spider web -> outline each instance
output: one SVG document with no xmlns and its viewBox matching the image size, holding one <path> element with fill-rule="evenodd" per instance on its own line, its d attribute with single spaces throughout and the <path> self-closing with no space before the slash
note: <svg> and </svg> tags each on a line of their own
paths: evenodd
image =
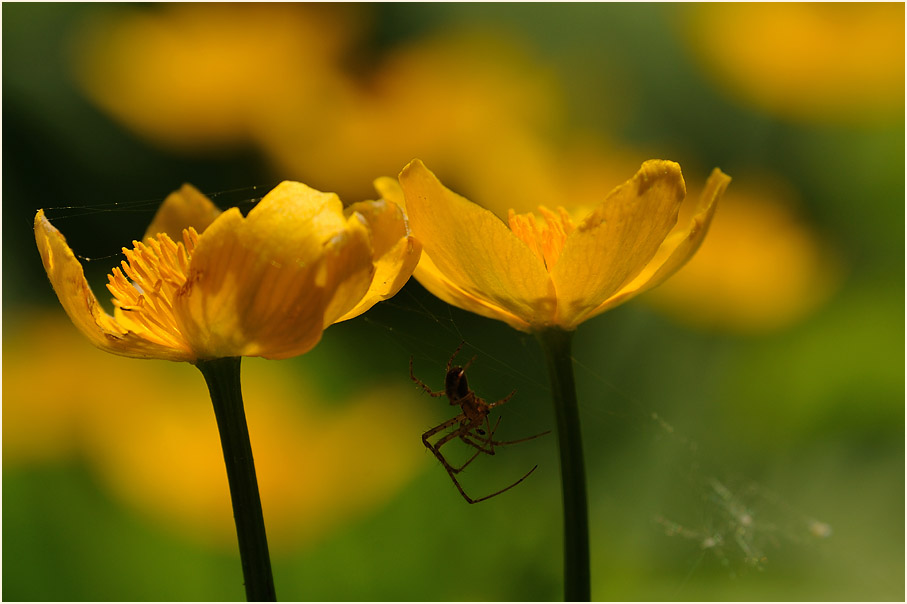
<svg viewBox="0 0 907 604">
<path fill-rule="evenodd" d="M 73 244 L 75 256 L 87 264 L 105 261 L 122 256 L 119 247 L 125 246 L 141 236 L 165 198 L 166 194 L 159 198 L 99 203 L 90 203 L 48 207 L 44 208 L 47 219 L 67 236 L 67 239 L 74 238 Z M 202 192 L 222 210 L 237 207 L 245 214 L 260 201 L 264 193 L 273 188 L 268 185 L 252 185 L 252 186 L 214 192 Z M 115 252 L 92 251 L 89 255 L 79 253 L 79 249 L 100 249 L 93 246 L 102 246 L 110 250 L 109 238 L 105 232 L 100 238 L 93 236 L 84 240 L 78 234 L 74 237 L 69 227 L 74 227 L 83 231 L 96 231 L 96 218 L 114 214 L 124 223 L 126 233 Z"/>
<path fill-rule="evenodd" d="M 691 470 L 680 482 L 681 487 L 698 500 L 697 505 L 680 513 L 687 515 L 682 518 L 668 512 L 655 514 L 652 519 L 666 537 L 683 541 L 689 550 L 700 552 L 691 571 L 707 556 L 711 556 L 733 576 L 751 571 L 765 571 L 773 558 L 787 546 L 796 546 L 811 550 L 817 541 L 830 537 L 834 531 L 831 526 L 796 509 L 778 494 L 758 482 L 729 471 L 723 472 L 722 477 L 700 470 L 699 455 L 700 448 L 696 442 L 676 433 L 675 428 L 654 412 L 651 419 L 656 427 L 666 437 L 668 448 L 678 452 L 687 451 Z"/>
</svg>

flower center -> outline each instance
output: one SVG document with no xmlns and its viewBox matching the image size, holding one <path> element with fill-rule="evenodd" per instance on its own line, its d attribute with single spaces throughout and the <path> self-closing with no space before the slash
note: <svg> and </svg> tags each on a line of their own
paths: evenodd
<svg viewBox="0 0 907 604">
<path fill-rule="evenodd" d="M 544 262 L 547 270 L 551 271 L 559 257 L 567 238 L 574 228 L 573 222 L 564 207 L 557 207 L 557 214 L 540 205 L 539 212 L 544 218 L 544 223 L 540 223 L 534 213 L 516 214 L 513 209 L 509 210 L 509 225 L 513 233 L 529 246 L 532 251 Z"/>
<path fill-rule="evenodd" d="M 174 299 L 187 278 L 190 258 L 198 239 L 198 233 L 191 227 L 183 231 L 183 242 L 176 243 L 163 233 L 142 242 L 134 241 L 133 249 L 122 248 L 127 260 L 122 261 L 121 267 L 114 268 L 108 278 L 108 289 L 113 295 L 116 319 L 122 326 L 160 344 L 178 348 L 186 348 L 186 342 L 175 318 L 173 308 Z"/>
</svg>

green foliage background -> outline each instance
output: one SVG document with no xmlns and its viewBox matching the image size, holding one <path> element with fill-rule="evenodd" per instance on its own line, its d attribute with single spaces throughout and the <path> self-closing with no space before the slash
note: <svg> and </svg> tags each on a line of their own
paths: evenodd
<svg viewBox="0 0 907 604">
<path fill-rule="evenodd" d="M 743 336 L 695 331 L 634 302 L 587 323 L 574 340 L 590 485 L 594 598 L 604 600 L 902 600 L 904 596 L 904 126 L 815 126 L 774 119 L 736 105 L 709 86 L 691 61 L 674 28 L 680 7 L 665 5 L 405 5 L 383 4 L 354 7 L 373 23 L 371 43 L 376 54 L 408 38 L 468 22 L 516 32 L 560 72 L 568 94 L 571 118 L 595 131 L 616 129 L 625 140 L 678 153 L 702 166 L 719 165 L 728 173 L 757 167 L 783 175 L 801 190 L 808 219 L 831 240 L 849 270 L 841 289 L 824 307 L 797 325 L 769 335 Z M 206 191 L 223 191 L 277 181 L 252 149 L 192 159 L 160 152 L 121 129 L 80 96 L 65 69 L 66 36 L 76 20 L 97 5 L 3 4 L 3 319 L 8 326 L 26 306 L 60 308 L 47 281 L 31 236 L 33 215 L 41 207 L 161 198 L 186 180 Z M 537 462 L 540 470 L 517 491 L 476 506 L 464 505 L 438 467 L 423 473 L 388 504 L 303 550 L 274 559 L 278 596 L 286 600 L 550 600 L 560 598 L 560 506 L 554 441 L 537 441 L 488 465 L 487 484 Z M 237 558 L 166 533 L 111 498 L 79 458 L 63 464 L 3 468 L 3 600 L 231 600 L 243 597 Z M 422 377 L 437 384 L 447 357 L 463 338 L 479 353 L 471 383 L 490 397 L 518 388 L 520 402 L 509 406 L 506 420 L 515 435 L 552 424 L 541 356 L 532 338 L 442 304 L 412 280 L 398 297 L 355 321 L 331 327 L 313 353 L 287 363 L 323 368 L 324 391 L 343 391 L 379 373 L 407 381 L 407 358 L 415 353 Z M 150 215 L 109 212 L 67 224 L 66 236 L 89 255 L 106 255 L 143 230 Z M 634 118 L 618 124 L 602 109 L 610 95 L 589 75 L 604 70 L 641 105 Z M 816 520 L 831 526 L 831 536 L 809 534 Z M 696 534 L 667 536 L 672 521 Z M 86 376 L 83 388 L 103 388 L 102 377 Z M 765 555 L 764 563 L 749 563 L 747 547 Z M 704 538 L 719 535 L 724 547 L 703 547 Z"/>
</svg>

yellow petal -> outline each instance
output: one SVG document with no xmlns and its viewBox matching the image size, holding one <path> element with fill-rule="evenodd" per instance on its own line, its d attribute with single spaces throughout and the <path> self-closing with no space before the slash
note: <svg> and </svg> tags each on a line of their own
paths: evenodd
<svg viewBox="0 0 907 604">
<path fill-rule="evenodd" d="M 607 199 L 590 213 L 567 238 L 564 248 L 551 273 L 558 295 L 557 324 L 570 330 L 588 316 L 588 312 L 600 305 L 640 272 L 653 257 L 676 222 L 679 209 L 685 195 L 685 188 L 679 165 L 673 162 L 658 160 L 646 161 L 633 178 L 610 193 Z"/>
<path fill-rule="evenodd" d="M 36 214 L 34 226 L 36 241 L 46 271 L 61 303 L 70 318 L 79 330 L 96 346 L 108 352 L 135 358 L 156 358 L 177 361 L 192 361 L 196 357 L 188 348 L 173 348 L 149 341 L 137 333 L 126 329 L 117 323 L 114 318 L 104 312 L 88 284 L 81 265 L 61 234 L 45 217 L 42 209 Z"/>
<path fill-rule="evenodd" d="M 406 212 L 405 196 L 402 188 L 398 180 L 390 177 L 380 177 L 374 180 L 373 184 L 375 188 L 379 193 L 383 199 L 393 202 Z"/>
<path fill-rule="evenodd" d="M 501 307 L 493 305 L 486 300 L 473 296 L 460 288 L 442 274 L 427 255 L 423 253 L 414 273 L 415 278 L 430 292 L 440 299 L 456 307 L 493 319 L 503 321 L 515 329 L 523 331 L 531 331 L 530 323 Z"/>
<path fill-rule="evenodd" d="M 718 203 L 732 179 L 716 167 L 712 172 L 701 195 L 693 215 L 688 223 L 677 229 L 668 236 L 650 263 L 628 284 L 616 294 L 588 314 L 585 318 L 589 318 L 614 307 L 662 283 L 683 267 L 686 263 L 697 251 L 707 233 Z"/>
<path fill-rule="evenodd" d="M 368 291 L 355 307 L 337 320 L 347 320 L 362 314 L 378 302 L 389 298 L 396 294 L 409 279 L 419 260 L 421 253 L 421 244 L 407 233 L 407 227 L 405 217 L 401 208 L 391 201 L 381 200 L 354 203 L 345 210 L 346 215 L 358 214 L 365 222 L 369 228 L 373 259 L 376 270 Z"/>
<path fill-rule="evenodd" d="M 429 257 L 423 253 L 413 274 L 423 287 L 440 299 L 452 305 L 489 318 L 503 321 L 518 330 L 529 331 L 530 327 L 529 323 L 506 310 L 469 294 L 454 284 L 441 273 Z M 374 186 L 383 199 L 390 200 L 405 210 L 405 196 L 398 180 L 390 177 L 380 177 L 374 181 Z"/>
<path fill-rule="evenodd" d="M 224 212 L 200 237 L 192 257 L 186 286 L 175 306 L 185 334 L 203 359 L 230 356 L 262 356 L 268 358 L 284 358 L 308 352 L 319 340 L 326 321 L 346 312 L 359 301 L 367 289 L 373 270 L 366 227 L 357 218 L 345 219 L 341 203 L 335 194 L 322 193 L 298 183 L 284 182 L 267 195 L 244 219 L 236 208 Z"/>
<path fill-rule="evenodd" d="M 345 217 L 341 201 L 335 193 L 323 193 L 300 183 L 285 181 L 269 193 L 249 214 L 249 223 L 258 241 L 267 240 L 277 247 L 268 253 L 275 254 L 282 264 L 288 253 L 293 262 L 300 263 L 289 248 L 307 244 L 311 246 L 308 250 L 297 249 L 302 259 L 321 253 L 322 264 L 315 275 L 314 287 L 323 292 L 324 308 L 319 310 L 323 329 L 332 324 L 356 305 L 366 293 L 375 271 L 372 261 L 368 227 L 356 216 Z M 301 350 L 283 356 L 295 356 L 308 351 L 306 338 L 302 338 L 299 344 L 290 345 L 291 350 Z M 300 308 L 294 312 L 308 319 L 314 309 Z M 292 334 L 291 329 L 289 334 L 274 331 L 275 338 Z M 279 237 L 280 232 L 286 232 L 287 238 Z M 273 320 L 275 325 L 281 321 Z"/>
<path fill-rule="evenodd" d="M 328 296 L 328 303 L 323 314 L 322 325 L 326 328 L 339 320 L 359 304 L 367 294 L 376 272 L 375 266 L 372 261 L 368 229 L 355 217 L 350 217 L 348 230 L 332 238 L 327 248 L 321 274 L 316 282 L 316 286 L 323 288 Z"/>
<path fill-rule="evenodd" d="M 412 233 L 423 244 L 423 259 L 427 256 L 450 283 L 471 299 L 479 300 L 488 307 L 500 308 L 531 324 L 544 325 L 553 322 L 556 303 L 554 286 L 542 261 L 494 214 L 449 190 L 418 160 L 414 160 L 400 173 L 400 182 L 406 197 L 406 206 Z"/>
<path fill-rule="evenodd" d="M 374 258 L 379 258 L 385 255 L 402 239 L 408 236 L 407 228 L 402 209 L 392 202 L 381 199 L 377 201 L 366 201 L 354 203 L 344 209 L 344 215 L 348 217 L 358 214 L 368 227 L 371 234 L 370 238 Z"/>
<path fill-rule="evenodd" d="M 182 231 L 187 228 L 192 227 L 199 233 L 203 232 L 217 217 L 221 212 L 209 199 L 190 184 L 184 184 L 179 190 L 172 193 L 167 197 L 156 213 L 143 238 L 153 237 L 160 233 L 166 233 L 173 241 L 180 241 L 182 237 Z"/>
</svg>

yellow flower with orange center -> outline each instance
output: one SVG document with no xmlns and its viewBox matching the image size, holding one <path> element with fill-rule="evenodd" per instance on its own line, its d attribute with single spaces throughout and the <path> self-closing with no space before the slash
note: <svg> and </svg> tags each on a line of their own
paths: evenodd
<svg viewBox="0 0 907 604">
<path fill-rule="evenodd" d="M 446 188 L 418 159 L 406 166 L 398 178 L 401 191 L 391 179 L 380 179 L 376 184 L 388 200 L 403 195 L 413 235 L 423 243 L 422 257 L 414 275 L 429 291 L 452 305 L 504 322 L 521 331 L 536 331 L 553 327 L 571 331 L 584 321 L 614 307 L 664 281 L 683 266 L 702 242 L 718 201 L 731 179 L 715 168 L 689 220 L 677 225 L 678 214 L 685 201 L 685 186 L 678 163 L 658 160 L 646 161 L 634 177 L 616 189 L 583 216 L 573 216 L 563 207 L 539 209 L 539 215 L 510 213 L 508 225 L 491 212 Z"/>
<path fill-rule="evenodd" d="M 113 316 L 104 311 L 89 286 L 82 267 L 61 233 L 38 210 L 34 225 L 36 241 L 46 271 L 62 305 L 75 325 L 100 349 L 123 356 L 186 361 L 195 364 L 203 374 L 211 396 L 227 474 L 247 600 L 276 601 L 276 597 L 258 484 L 240 385 L 240 363 L 243 355 L 279 359 L 303 354 L 316 346 L 326 326 L 361 314 L 377 302 L 395 294 L 409 278 L 418 261 L 421 246 L 410 236 L 402 209 L 388 200 L 361 202 L 344 209 L 337 194 L 317 191 L 297 182 L 285 181 L 272 190 L 244 217 L 237 207 L 222 213 L 203 195 L 187 184 L 165 200 L 142 241 L 123 251 L 126 259 L 108 275 L 108 288 L 113 295 Z M 164 474 L 169 471 L 155 460 L 154 466 Z M 159 445 L 161 438 L 151 438 L 151 446 Z"/>
<path fill-rule="evenodd" d="M 336 194 L 319 192 L 300 183 L 286 181 L 274 188 L 245 218 L 236 207 L 220 213 L 211 201 L 188 184 L 167 198 L 142 241 L 123 251 L 126 258 L 109 276 L 108 288 L 113 295 L 114 315 L 106 314 L 86 281 L 82 267 L 62 235 L 39 210 L 35 218 L 35 238 L 48 275 L 61 302 L 73 322 L 97 347 L 123 356 L 193 362 L 224 357 L 255 356 L 277 359 L 303 354 L 316 345 L 326 326 L 358 315 L 400 289 L 417 263 L 421 247 L 408 233 L 402 210 L 391 202 L 381 200 L 354 204 L 345 210 Z"/>
</svg>

